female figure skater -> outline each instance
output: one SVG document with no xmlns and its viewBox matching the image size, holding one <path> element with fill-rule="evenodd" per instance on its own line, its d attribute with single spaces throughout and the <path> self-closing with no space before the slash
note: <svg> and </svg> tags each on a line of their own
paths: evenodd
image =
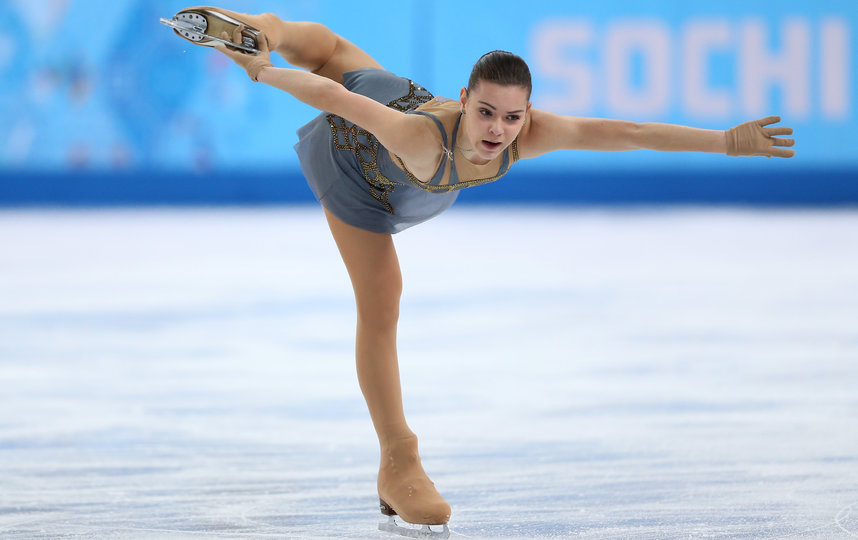
<svg viewBox="0 0 858 540">
<path fill-rule="evenodd" d="M 444 525 L 443 534 L 452 511 L 424 472 L 418 454 L 417 439 L 404 417 L 397 359 L 396 337 L 402 279 L 391 235 L 441 213 L 455 201 L 459 189 L 498 180 L 516 160 L 534 158 L 551 151 L 581 149 L 611 151 L 642 149 L 791 157 L 793 140 L 773 137 L 793 133 L 789 127 L 765 127 L 780 120 L 776 116 L 742 124 L 725 132 L 672 125 L 562 116 L 530 107 L 531 79 L 526 62 L 514 54 L 494 50 L 478 60 L 457 101 L 434 97 L 421 86 L 384 70 L 370 55 L 319 23 L 283 21 L 273 14 L 249 15 L 216 8 L 198 7 L 185 9 L 174 18 L 205 19 L 206 35 L 176 32 L 198 44 L 215 46 L 246 70 L 252 80 L 271 85 L 324 112 L 300 130 L 296 149 L 306 179 L 322 206 L 353 285 L 357 308 L 356 362 L 359 381 L 380 445 L 381 459 L 377 485 L 382 512 L 415 525 Z M 269 53 L 274 50 L 299 69 L 272 68 Z M 260 50 L 257 55 L 225 43 L 251 44 Z"/>
</svg>

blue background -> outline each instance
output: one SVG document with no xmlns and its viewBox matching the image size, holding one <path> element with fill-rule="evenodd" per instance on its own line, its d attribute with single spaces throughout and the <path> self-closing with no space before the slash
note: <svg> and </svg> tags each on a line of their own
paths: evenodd
<svg viewBox="0 0 858 540">
<path fill-rule="evenodd" d="M 680 1 L 547 2 L 370 2 L 282 1 L 235 1 L 224 7 L 250 12 L 272 11 L 284 18 L 321 21 L 371 53 L 385 68 L 416 80 L 437 94 L 456 98 L 476 58 L 490 49 L 507 49 L 521 54 L 531 65 L 534 77 L 534 104 L 567 114 L 677 123 L 720 129 L 769 114 L 781 114 L 796 131 L 798 157 L 788 160 L 693 154 L 563 152 L 519 164 L 502 181 L 464 192 L 461 200 L 472 202 L 847 204 L 858 203 L 858 65 L 858 4 L 852 0 L 813 3 L 792 0 L 775 3 L 724 1 L 704 6 Z M 317 112 L 275 89 L 254 84 L 222 55 L 188 43 L 157 22 L 188 5 L 167 0 L 3 0 L 0 4 L 0 181 L 0 204 L 227 204 L 301 202 L 312 201 L 292 150 L 296 130 Z M 701 27 L 727 32 L 693 61 L 705 66 L 696 83 L 721 101 L 711 112 L 690 105 L 688 52 Z M 795 69 L 792 77 L 781 67 L 756 94 L 748 89 L 748 59 L 756 55 Z M 655 105 L 634 107 L 634 99 L 618 100 L 610 96 L 643 95 L 660 88 Z M 627 41 L 643 27 L 643 39 Z M 754 46 L 754 31 L 764 42 Z"/>
</svg>

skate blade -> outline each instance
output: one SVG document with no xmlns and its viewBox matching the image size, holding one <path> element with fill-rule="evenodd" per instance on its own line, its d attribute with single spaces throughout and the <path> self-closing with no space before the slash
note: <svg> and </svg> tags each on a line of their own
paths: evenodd
<svg viewBox="0 0 858 540">
<path fill-rule="evenodd" d="M 380 531 L 387 532 L 410 538 L 427 539 L 437 539 L 441 540 L 449 538 L 450 532 L 447 524 L 430 526 L 428 525 L 416 525 L 405 522 L 401 525 L 395 520 L 394 516 L 388 516 L 388 521 L 379 523 L 378 527 Z"/>
<path fill-rule="evenodd" d="M 161 23 L 173 29 L 175 33 L 188 40 L 196 44 L 206 46 L 216 46 L 216 44 L 224 44 L 231 48 L 240 50 L 253 55 L 259 54 L 260 51 L 253 46 L 255 44 L 253 40 L 246 37 L 243 39 L 243 43 L 235 43 L 217 36 L 210 35 L 206 33 L 208 24 L 204 17 L 193 13 L 179 13 L 171 19 L 159 18 Z"/>
</svg>

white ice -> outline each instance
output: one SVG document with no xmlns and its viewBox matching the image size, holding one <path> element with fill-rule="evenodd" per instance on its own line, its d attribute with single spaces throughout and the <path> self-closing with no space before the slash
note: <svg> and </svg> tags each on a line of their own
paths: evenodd
<svg viewBox="0 0 858 540">
<path fill-rule="evenodd" d="M 858 537 L 858 210 L 607 210 L 463 207 L 396 237 L 405 279 L 400 335 L 400 357 L 408 418 L 420 437 L 424 465 L 453 508 L 452 538 L 842 538 Z M 0 538 L 383 538 L 374 494 L 378 450 L 353 369 L 354 308 L 347 277 L 319 210 L 315 208 L 0 211 Z"/>
</svg>

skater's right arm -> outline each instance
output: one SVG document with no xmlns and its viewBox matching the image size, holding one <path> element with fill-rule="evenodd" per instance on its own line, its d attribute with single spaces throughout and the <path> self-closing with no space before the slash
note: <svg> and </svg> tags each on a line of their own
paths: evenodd
<svg viewBox="0 0 858 540">
<path fill-rule="evenodd" d="M 384 147 L 400 157 L 409 165 L 417 165 L 421 161 L 437 162 L 441 153 L 441 146 L 435 142 L 438 131 L 429 119 L 421 115 L 409 115 L 386 106 L 370 98 L 347 90 L 343 85 L 332 80 L 303 70 L 271 67 L 265 67 L 258 73 L 258 81 L 286 91 L 297 99 L 320 110 L 340 116 L 372 133 Z"/>
<path fill-rule="evenodd" d="M 437 130 L 429 119 L 421 115 L 407 115 L 400 111 L 388 107 L 365 96 L 349 91 L 342 85 L 328 78 L 298 69 L 277 68 L 271 65 L 267 40 L 263 35 L 260 41 L 260 52 L 256 55 L 249 55 L 221 46 L 217 48 L 246 70 L 251 79 L 284 90 L 299 100 L 320 110 L 340 116 L 372 133 L 386 149 L 400 157 L 411 170 L 428 170 L 440 161 L 442 148 L 436 140 Z M 242 27 L 238 27 L 232 39 L 240 43 Z M 221 36 L 228 40 L 228 34 Z"/>
</svg>

